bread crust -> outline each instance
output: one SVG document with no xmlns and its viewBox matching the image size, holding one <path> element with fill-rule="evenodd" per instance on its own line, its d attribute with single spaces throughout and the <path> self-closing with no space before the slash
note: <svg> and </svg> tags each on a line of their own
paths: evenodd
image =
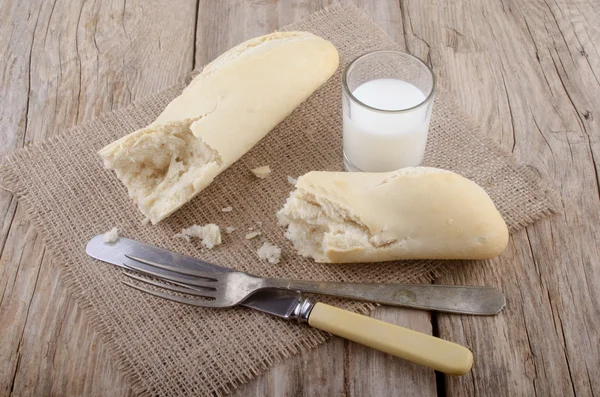
<svg viewBox="0 0 600 397">
<path fill-rule="evenodd" d="M 331 263 L 374 262 L 404 259 L 488 259 L 499 255 L 508 243 L 508 230 L 505 222 L 486 192 L 474 182 L 450 171 L 425 167 L 414 167 L 385 173 L 310 172 L 299 178 L 294 191 L 278 214 L 281 225 L 288 226 L 287 237 L 291 239 L 301 254 L 312 257 L 318 262 Z"/>
</svg>

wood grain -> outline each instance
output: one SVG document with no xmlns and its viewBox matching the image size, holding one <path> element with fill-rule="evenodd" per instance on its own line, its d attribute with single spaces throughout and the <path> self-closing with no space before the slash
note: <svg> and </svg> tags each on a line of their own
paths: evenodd
<svg viewBox="0 0 600 397">
<path fill-rule="evenodd" d="M 375 317 L 424 332 L 436 331 L 441 336 L 472 348 L 475 358 L 474 370 L 465 377 L 446 377 L 438 390 L 433 372 L 337 338 L 322 347 L 282 362 L 236 391 L 233 395 L 306 396 L 479 395 L 600 396 L 600 254 L 599 250 L 600 198 L 598 181 L 600 81 L 600 6 L 587 0 L 475 1 L 357 0 L 353 1 L 409 51 L 427 61 L 465 109 L 487 129 L 491 137 L 536 172 L 551 178 L 562 194 L 564 211 L 511 236 L 509 247 L 500 258 L 480 267 L 469 266 L 440 278 L 439 283 L 497 285 L 507 293 L 508 307 L 497 317 L 438 315 L 392 308 L 378 308 Z M 0 4 L 0 51 L 3 66 L 0 78 L 0 155 L 49 137 L 58 130 L 89 119 L 180 81 L 189 73 L 245 39 L 274 30 L 332 3 L 328 0 L 272 1 L 211 0 L 158 2 L 123 0 L 24 2 L 6 0 Z M 64 291 L 52 259 L 26 217 L 25 211 L 8 192 L 0 190 L 0 361 L 0 395 L 131 395 L 130 389 L 104 349 L 101 342 Z"/>
<path fill-rule="evenodd" d="M 599 15 L 591 3 L 565 1 L 556 3 L 540 1 L 521 2 L 509 1 L 486 3 L 475 1 L 449 2 L 443 12 L 432 2 L 403 2 L 414 34 L 427 44 L 432 62 L 464 107 L 484 125 L 488 126 L 491 136 L 533 170 L 550 177 L 561 190 L 563 201 L 563 213 L 543 220 L 512 236 L 510 247 L 501 258 L 484 268 L 468 268 L 444 276 L 437 282 L 500 285 L 508 296 L 508 306 L 500 316 L 488 318 L 438 316 L 440 335 L 471 346 L 477 360 L 470 375 L 460 378 L 449 377 L 446 384 L 448 395 L 485 395 L 494 390 L 494 395 L 579 396 L 598 395 L 600 388 L 600 321 L 599 316 L 600 298 L 597 285 L 600 280 L 598 240 L 599 210 L 597 169 L 598 125 L 593 113 L 599 106 L 597 75 L 600 71 L 600 60 L 597 53 Z M 426 15 L 423 9 L 432 11 Z"/>
<path fill-rule="evenodd" d="M 174 6 L 155 4 L 150 6 L 144 1 L 103 2 L 69 1 L 59 0 L 52 2 L 39 1 L 23 2 L 9 0 L 0 4 L 0 51 L 3 55 L 0 107 L 1 153 L 50 137 L 56 131 L 125 105 L 136 99 L 172 85 L 185 77 L 192 69 L 196 2 L 190 1 L 170 2 Z M 3 342 L 0 346 L 0 358 L 5 364 L 0 367 L 0 395 L 126 395 L 130 392 L 126 382 L 108 358 L 95 333 L 89 328 L 72 301 L 63 290 L 56 270 L 40 239 L 26 219 L 25 212 L 7 191 L 0 192 L 0 216 L 2 220 L 0 239 L 0 332 Z"/>
</svg>

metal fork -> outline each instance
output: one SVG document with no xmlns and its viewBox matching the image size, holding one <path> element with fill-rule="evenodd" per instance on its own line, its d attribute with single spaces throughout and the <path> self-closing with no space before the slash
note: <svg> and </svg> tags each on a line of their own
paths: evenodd
<svg viewBox="0 0 600 397">
<path fill-rule="evenodd" d="M 151 268 L 139 267 L 129 263 L 122 266 L 140 273 L 171 282 L 175 285 L 161 283 L 127 273 L 127 276 L 147 284 L 190 295 L 214 299 L 214 301 L 200 301 L 205 307 L 230 307 L 239 304 L 255 292 L 267 289 L 289 290 L 334 296 L 391 305 L 453 313 L 489 315 L 498 313 L 505 306 L 505 297 L 498 288 L 486 287 L 409 284 L 353 283 L 277 279 L 256 277 L 242 272 L 231 272 L 223 273 L 199 271 L 157 263 L 134 256 L 124 255 L 131 259 L 149 266 Z M 163 298 L 196 306 L 199 300 L 182 297 L 147 289 L 128 283 L 132 287 Z M 152 271 L 152 267 L 168 271 L 172 273 Z"/>
<path fill-rule="evenodd" d="M 293 319 L 324 331 L 416 363 L 453 375 L 464 375 L 471 369 L 473 358 L 471 351 L 465 347 L 430 335 L 418 332 L 319 302 L 315 303 L 308 299 L 303 299 L 299 292 L 292 301 L 286 298 L 278 303 L 278 291 L 271 290 L 257 293 L 262 295 L 263 307 L 266 299 L 273 305 L 269 313 L 289 320 Z M 161 264 L 126 255 L 129 259 L 149 265 L 150 269 L 141 268 L 135 264 L 124 265 L 128 269 L 154 277 L 161 281 L 150 280 L 125 271 L 127 276 L 141 282 L 188 295 L 212 298 L 212 300 L 191 299 L 142 287 L 128 282 L 123 282 L 129 286 L 152 295 L 177 302 L 196 306 L 213 308 L 233 306 L 241 302 L 258 289 L 264 288 L 265 280 L 241 272 L 223 273 L 213 273 L 180 268 Z M 163 269 L 161 274 L 151 268 Z M 165 274 L 164 269 L 170 273 Z"/>
<path fill-rule="evenodd" d="M 252 277 L 240 272 L 222 273 L 206 272 L 165 265 L 128 255 L 124 255 L 130 259 L 164 270 L 196 278 L 192 280 L 188 277 L 180 277 L 174 274 L 164 274 L 130 264 L 123 264 L 124 268 L 153 277 L 159 280 L 170 282 L 171 284 L 141 277 L 133 273 L 123 273 L 128 277 L 144 283 L 172 291 L 194 296 L 210 298 L 214 300 L 203 300 L 191 299 L 157 291 L 138 286 L 124 281 L 123 283 L 131 287 L 146 293 L 176 302 L 195 306 L 221 308 L 236 306 L 261 287 L 252 285 L 245 276 Z"/>
</svg>

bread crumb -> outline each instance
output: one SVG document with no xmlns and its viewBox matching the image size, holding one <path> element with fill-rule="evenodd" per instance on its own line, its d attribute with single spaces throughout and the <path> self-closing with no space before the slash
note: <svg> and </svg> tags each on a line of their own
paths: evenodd
<svg viewBox="0 0 600 397">
<path fill-rule="evenodd" d="M 251 171 L 256 177 L 260 179 L 264 179 L 268 177 L 271 172 L 270 166 L 266 165 L 267 166 L 263 166 L 252 169 Z"/>
<path fill-rule="evenodd" d="M 146 225 L 150 222 L 150 218 L 148 217 L 147 217 L 143 219 L 141 223 L 145 226 Z"/>
<path fill-rule="evenodd" d="M 287 177 L 287 181 L 291 184 L 295 186 L 298 180 L 297 179 L 292 177 L 288 175 Z"/>
<path fill-rule="evenodd" d="M 248 231 L 253 231 L 254 229 L 254 227 L 250 226 L 252 227 L 248 227 Z"/>
<path fill-rule="evenodd" d="M 174 238 L 181 238 L 185 240 L 189 243 L 191 240 L 189 235 L 182 233 L 178 233 L 174 235 Z"/>
<path fill-rule="evenodd" d="M 193 225 L 184 229 L 183 228 L 181 232 L 174 235 L 175 238 L 182 238 L 189 242 L 191 241 L 191 238 L 197 238 L 202 239 L 201 243 L 205 248 L 211 249 L 215 246 L 221 244 L 222 242 L 220 230 L 218 225 L 212 224 L 207 224 L 203 226 Z"/>
<path fill-rule="evenodd" d="M 107 232 L 103 235 L 103 239 L 104 243 L 111 244 L 116 243 L 119 239 L 119 231 L 117 227 L 113 227 L 110 231 Z"/>
<path fill-rule="evenodd" d="M 252 239 L 260 235 L 260 232 L 259 232 L 254 231 L 247 234 L 246 234 L 245 238 L 248 240 Z"/>
<path fill-rule="evenodd" d="M 280 260 L 281 252 L 280 248 L 265 241 L 262 246 L 258 249 L 257 254 L 261 260 L 266 260 L 272 264 L 278 264 Z"/>
<path fill-rule="evenodd" d="M 226 233 L 230 234 L 231 233 L 236 230 L 236 228 L 231 226 L 227 226 L 226 229 Z"/>
<path fill-rule="evenodd" d="M 226 207 L 225 207 L 220 210 L 223 212 L 230 212 L 234 209 L 230 206 Z"/>
</svg>

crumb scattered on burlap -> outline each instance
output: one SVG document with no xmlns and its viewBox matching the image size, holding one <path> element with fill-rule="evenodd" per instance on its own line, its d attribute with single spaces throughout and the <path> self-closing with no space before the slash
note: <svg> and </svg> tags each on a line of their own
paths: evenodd
<svg viewBox="0 0 600 397">
<path fill-rule="evenodd" d="M 278 264 L 280 260 L 281 252 L 281 248 L 278 247 L 267 242 L 264 242 L 262 246 L 258 249 L 257 254 L 261 260 L 266 260 L 270 263 L 274 264 Z"/>
<path fill-rule="evenodd" d="M 297 181 L 298 181 L 297 179 L 290 176 L 287 176 L 287 180 L 290 184 L 295 185 L 296 185 Z"/>
<path fill-rule="evenodd" d="M 262 233 L 255 231 L 246 234 L 245 238 L 248 240 L 252 239 L 260 235 Z"/>
<path fill-rule="evenodd" d="M 225 207 L 220 210 L 223 212 L 230 212 L 234 209 L 230 206 L 226 207 Z"/>
<path fill-rule="evenodd" d="M 236 230 L 236 228 L 232 226 L 227 226 L 226 228 L 226 232 L 227 234 L 231 234 L 232 232 Z"/>
<path fill-rule="evenodd" d="M 104 243 L 112 244 L 113 243 L 117 242 L 119 238 L 119 231 L 117 227 L 113 227 L 110 231 L 107 232 L 103 235 L 103 239 Z"/>
<path fill-rule="evenodd" d="M 270 166 L 266 165 L 267 166 L 263 166 L 252 169 L 251 171 L 256 177 L 260 179 L 264 179 L 268 177 L 271 172 Z"/>
<path fill-rule="evenodd" d="M 218 225 L 213 224 L 207 224 L 203 226 L 197 225 L 193 225 L 187 228 L 182 229 L 182 231 L 174 235 L 175 238 L 182 238 L 189 242 L 191 241 L 191 238 L 197 238 L 202 240 L 201 242 L 204 247 L 211 249 L 215 246 L 221 244 L 222 242 L 220 230 Z"/>
</svg>

